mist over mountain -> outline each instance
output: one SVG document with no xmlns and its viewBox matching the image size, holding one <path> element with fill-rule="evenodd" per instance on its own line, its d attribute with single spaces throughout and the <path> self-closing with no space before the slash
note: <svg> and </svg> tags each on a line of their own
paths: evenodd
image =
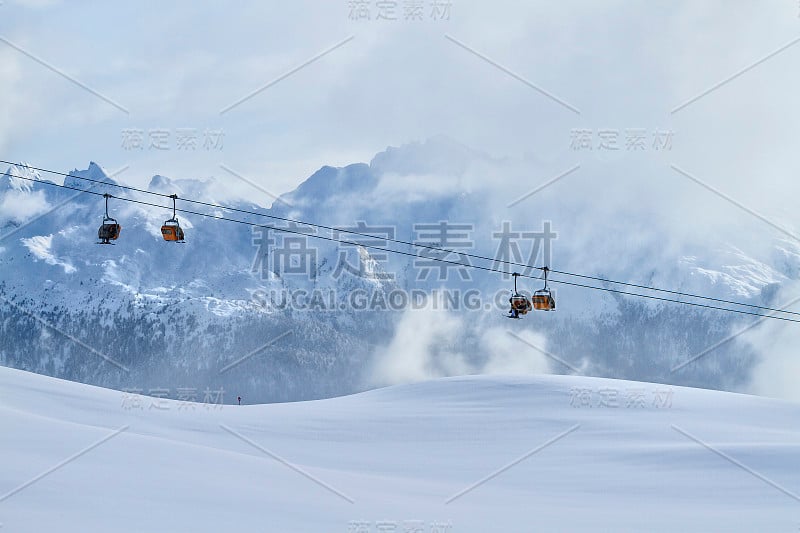
<svg viewBox="0 0 800 533">
<path fill-rule="evenodd" d="M 513 283 L 508 275 L 433 261 L 432 257 L 508 270 L 506 265 L 436 251 L 436 247 L 558 269 L 770 306 L 787 302 L 800 272 L 800 246 L 786 239 L 770 238 L 748 248 L 722 234 L 702 234 L 673 224 L 669 205 L 658 211 L 648 202 L 637 205 L 601 192 L 591 183 L 566 196 L 556 185 L 523 197 L 545 181 L 532 161 L 499 160 L 442 136 L 381 151 L 371 162 L 322 168 L 266 208 L 243 200 L 225 207 L 258 212 L 260 216 L 188 203 L 183 198 L 218 204 L 210 193 L 212 181 L 152 176 L 149 192 L 178 195 L 177 207 L 271 227 L 255 227 L 177 212 L 186 234 L 186 244 L 164 243 L 159 226 L 172 215 L 169 199 L 120 189 L 96 162 L 70 173 L 63 185 L 116 196 L 108 201 L 110 214 L 122 224 L 121 236 L 112 247 L 95 244 L 104 209 L 103 197 L 47 185 L 49 177 L 24 166 L 10 167 L 0 179 L 0 364 L 81 382 L 177 397 L 179 389 L 224 390 L 227 402 L 239 395 L 256 402 L 330 397 L 386 384 L 464 373 L 574 373 L 733 390 L 751 390 L 785 396 L 788 389 L 765 390 L 763 383 L 784 370 L 785 359 L 767 359 L 763 337 L 774 324 L 761 324 L 731 340 L 726 339 L 758 318 L 556 284 L 557 312 L 535 313 L 518 322 L 505 320 L 502 306 Z M 313 228 L 287 219 L 346 228 L 369 236 Z M 770 348 L 780 353 L 794 338 L 782 329 L 767 338 L 786 342 Z M 524 279 L 521 286 L 527 293 L 540 287 L 541 280 Z M 386 239 L 426 243 L 430 250 L 394 243 Z M 125 202 L 123 198 L 158 204 L 161 208 Z M 553 280 L 582 281 L 554 275 Z"/>
</svg>

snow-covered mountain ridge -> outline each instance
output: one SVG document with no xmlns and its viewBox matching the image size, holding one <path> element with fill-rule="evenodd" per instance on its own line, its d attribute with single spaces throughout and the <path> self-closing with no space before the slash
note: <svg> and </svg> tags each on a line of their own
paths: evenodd
<svg viewBox="0 0 800 533">
<path fill-rule="evenodd" d="M 428 336 L 416 338 L 427 351 L 426 376 L 436 376 L 493 367 L 492 361 L 474 360 L 468 347 L 496 344 L 488 333 L 503 335 L 510 327 L 495 304 L 511 285 L 502 275 L 461 268 L 424 267 L 412 257 L 342 246 L 314 237 L 326 231 L 299 226 L 309 237 L 263 231 L 193 215 L 179 215 L 188 243 L 176 245 L 162 241 L 159 226 L 172 213 L 166 199 L 120 190 L 96 163 L 83 170 L 73 170 L 64 185 L 162 204 L 163 210 L 111 199 L 109 209 L 124 227 L 115 247 L 95 245 L 103 198 L 46 185 L 42 174 L 25 167 L 11 167 L 0 179 L 0 307 L 3 341 L 0 351 L 1 364 L 89 383 L 146 390 L 171 385 L 236 389 L 261 400 L 313 399 L 373 387 L 374 367 L 400 331 L 408 305 L 390 306 L 373 295 L 417 291 L 458 301 L 459 310 L 433 312 Z M 656 225 L 628 236 L 585 221 L 586 211 L 576 217 L 581 200 L 543 191 L 533 202 L 508 209 L 506 191 L 487 189 L 485 176 L 506 164 L 446 139 L 437 138 L 380 152 L 370 164 L 359 163 L 340 168 L 324 167 L 268 209 L 243 201 L 229 206 L 330 226 L 366 227 L 397 239 L 417 242 L 443 221 L 468 236 L 453 245 L 471 253 L 497 258 L 502 228 L 535 234 L 551 223 L 556 237 L 547 245 L 520 241 L 519 260 L 556 265 L 560 269 L 769 305 L 778 304 L 780 294 L 800 273 L 800 248 L 790 241 L 777 241 L 769 255 L 756 257 L 732 245 L 681 242 Z M 729 335 L 743 320 L 738 316 L 625 298 L 605 293 L 556 286 L 560 310 L 513 325 L 514 331 L 536 333 L 566 366 L 551 358 L 545 360 L 551 371 L 616 376 L 739 390 L 746 384 L 758 355 L 749 343 L 738 341 L 676 373 L 674 367 Z M 153 176 L 148 190 L 215 203 L 208 181 Z M 283 221 L 206 208 L 212 214 L 288 227 Z M 622 212 L 609 225 L 635 227 L 636 211 Z M 464 302 L 475 296 L 480 305 L 466 310 Z M 448 353 L 457 355 L 458 365 L 447 364 Z M 278 255 L 299 246 L 304 253 Z M 525 290 L 537 289 L 536 280 L 526 282 Z M 80 176 L 110 184 L 90 184 Z M 389 246 L 413 253 L 412 247 Z"/>
</svg>

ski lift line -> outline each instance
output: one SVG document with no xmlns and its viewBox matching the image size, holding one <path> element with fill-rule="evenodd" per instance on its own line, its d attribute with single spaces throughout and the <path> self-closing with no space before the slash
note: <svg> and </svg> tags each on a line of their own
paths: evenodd
<svg viewBox="0 0 800 533">
<path fill-rule="evenodd" d="M 766 311 L 800 316 L 800 312 L 796 312 L 760 305 L 717 298 L 691 293 L 661 288 L 581 274 L 550 269 L 552 273 L 641 289 L 651 291 L 739 306 Z M 181 199 L 186 202 L 255 216 L 259 216 L 291 223 L 369 238 L 373 238 L 373 235 L 336 227 L 302 221 L 300 220 L 272 215 L 190 199 Z M 385 238 L 387 242 L 453 254 L 509 266 L 543 270 L 544 267 L 493 258 L 485 256 L 407 241 L 399 239 Z M 113 186 L 123 189 L 171 199 L 172 195 L 155 192 L 124 185 L 116 184 L 37 167 L 1 160 L 0 163 L 26 167 L 35 170 L 56 175 L 75 178 L 95 183 Z M 19 176 L 19 178 L 38 181 Z"/>
<path fill-rule="evenodd" d="M 796 319 L 716 306 L 694 302 L 690 302 L 644 294 L 560 280 L 549 279 L 549 282 L 576 287 L 610 292 L 618 294 L 698 307 L 747 315 L 781 320 L 789 322 L 800 323 L 800 320 Z M 258 224 L 246 221 L 183 209 L 179 209 L 176 211 L 256 227 L 288 232 L 335 242 L 349 244 L 412 257 L 420 257 L 414 253 L 371 245 L 365 245 L 350 241 L 336 239 L 320 235 L 309 234 L 304 232 L 271 226 Z M 429 258 L 439 262 L 513 276 L 515 272 L 479 265 L 474 265 L 438 258 Z M 533 279 L 541 279 L 540 277 L 516 273 L 518 277 Z M 135 200 L 129 200 L 138 203 L 143 203 Z M 144 203 L 152 206 L 156 204 Z"/>
<path fill-rule="evenodd" d="M 311 234 L 298 230 L 240 220 L 191 210 L 178 208 L 173 211 L 247 225 L 253 227 L 259 227 L 272 230 L 346 244 L 418 258 L 417 254 L 410 252 L 360 243 L 316 234 Z M 479 265 L 475 265 L 439 258 L 430 257 L 429 259 L 458 266 L 511 275 L 511 272 Z M 43 183 L 49 185 L 87 193 L 98 196 L 105 196 L 102 193 L 35 179 L 18 176 L 16 178 Z M 108 197 L 141 205 L 166 209 L 170 207 L 145 201 L 109 195 Z M 521 276 L 533 279 L 539 279 L 533 276 Z"/>
<path fill-rule="evenodd" d="M 650 295 L 648 295 L 604 287 L 599 287 L 567 281 L 550 279 L 549 282 L 589 289 L 601 290 L 618 294 L 633 296 L 661 301 L 712 309 L 737 313 L 747 315 L 793 322 L 800 323 L 800 319 L 765 314 L 737 309 L 733 309 L 695 302 L 691 302 Z"/>
<path fill-rule="evenodd" d="M 169 197 L 169 195 L 129 186 L 78 176 L 71 174 L 33 166 L 22 163 L 17 163 L 4 160 L 0 160 L 0 163 L 26 168 L 51 174 L 78 179 L 95 183 L 105 185 L 156 196 Z M 12 176 L 21 179 L 26 179 L 32 181 L 41 181 L 30 178 L 26 178 L 22 176 Z M 68 188 L 70 186 L 64 186 Z"/>
<path fill-rule="evenodd" d="M 259 216 L 316 228 L 370 238 L 374 238 L 374 235 L 331 226 L 303 221 L 295 219 L 262 213 L 185 198 L 180 199 L 186 202 L 213 208 L 226 210 L 255 216 Z M 517 263 L 460 251 L 456 251 L 440 247 L 396 239 L 385 238 L 390 242 L 426 249 L 456 254 L 476 259 L 522 267 L 541 270 L 543 268 L 523 263 Z M 159 193 L 138 188 L 94 179 L 27 165 L 0 160 L 0 163 L 26 167 L 35 170 L 56 175 L 73 178 L 104 185 L 112 186 L 131 191 L 167 198 L 173 197 L 164 193 Z"/>
<path fill-rule="evenodd" d="M 800 316 L 800 312 L 789 311 L 760 305 L 734 301 L 644 285 L 551 269 L 551 272 L 568 276 L 615 284 L 668 294 L 711 301 L 715 302 L 792 315 Z M 327 230 L 370 238 L 375 236 L 370 234 L 283 217 L 261 213 L 190 199 L 181 199 L 187 202 L 214 208 L 232 211 L 255 216 L 259 216 Z M 388 242 L 454 254 L 515 267 L 531 268 L 543 271 L 544 267 L 504 260 L 458 251 L 397 239 L 386 238 Z M 0 160 L 0 163 L 22 166 L 44 172 L 67 177 L 71 177 L 95 183 L 109 185 L 128 190 L 172 199 L 173 195 L 158 193 L 124 185 L 110 183 L 51 170 Z"/>
<path fill-rule="evenodd" d="M 678 291 L 654 287 L 627 282 L 617 281 L 604 278 L 550 269 L 550 272 L 575 277 L 602 282 L 609 283 L 666 293 L 681 296 L 708 300 L 711 301 L 760 309 L 766 311 L 777 312 L 800 316 L 800 312 L 797 312 L 740 302 Z"/>
<path fill-rule="evenodd" d="M 747 315 L 800 323 L 800 320 L 784 317 L 769 315 L 693 302 L 690 302 L 614 289 L 583 284 L 561 280 L 549 280 L 554 283 L 583 288 L 604 291 L 618 294 L 698 307 Z M 336 239 L 320 235 L 308 234 L 300 231 L 272 226 L 256 224 L 251 222 L 183 209 L 176 209 L 180 212 L 257 227 L 318 238 L 329 241 L 355 245 L 413 257 L 419 257 L 410 252 L 379 247 L 371 245 L 361 245 L 355 242 Z M 541 279 L 535 276 L 511 272 L 495 268 L 462 263 L 439 258 L 430 258 L 436 261 L 503 274 L 532 279 Z M 89 191 L 50 182 L 43 182 L 56 186 L 84 192 L 103 197 L 103 193 Z M 164 206 L 148 202 L 126 198 L 117 198 L 124 201 L 155 207 L 164 208 Z M 22 178 L 34 181 L 30 178 Z"/>
<path fill-rule="evenodd" d="M 549 279 L 551 283 L 559 284 L 609 292 L 624 295 L 715 310 L 792 322 L 800 323 L 799 319 L 758 313 L 754 312 L 674 299 L 639 293 L 560 280 Z M 179 212 L 256 227 L 275 230 L 280 232 L 296 234 L 339 243 L 347 244 L 413 257 L 420 257 L 416 254 L 405 251 L 354 242 L 316 234 L 309 234 L 302 231 L 251 222 L 205 213 L 184 209 L 175 209 Z M 453 261 L 441 258 L 431 257 L 427 259 L 458 266 L 513 276 L 515 272 L 489 267 Z M 105 193 L 82 189 L 66 185 L 19 176 L 14 177 L 30 181 L 38 181 L 45 184 L 103 197 Z M 141 205 L 166 209 L 167 207 L 155 203 L 110 195 L 109 197 Z M 756 306 L 762 309 L 792 314 L 800 314 L 794 312 Z M 516 273 L 520 277 L 531 279 L 542 279 L 541 277 Z M 561 275 L 577 275 L 571 273 L 558 271 Z M 751 304 L 733 302 L 737 305 L 747 306 Z M 697 295 L 696 298 L 712 298 Z M 214 206 L 225 209 L 223 206 Z M 535 267 L 542 269 L 547 267 Z M 557 272 L 551 269 L 550 272 Z M 250 213 L 256 215 L 259 213 Z"/>
</svg>

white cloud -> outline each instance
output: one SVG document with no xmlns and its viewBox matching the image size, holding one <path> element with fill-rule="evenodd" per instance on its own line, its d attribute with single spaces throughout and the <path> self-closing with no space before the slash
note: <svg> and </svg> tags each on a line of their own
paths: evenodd
<svg viewBox="0 0 800 533">
<path fill-rule="evenodd" d="M 450 376 L 474 374 L 501 374 L 510 375 L 548 373 L 549 363 L 543 354 L 509 335 L 502 327 L 484 327 L 469 322 L 466 317 L 445 309 L 429 301 L 427 307 L 405 310 L 390 342 L 375 354 L 373 365 L 367 382 L 373 386 L 408 383 Z M 542 334 L 523 330 L 518 333 L 524 340 L 545 350 L 546 340 Z M 463 341 L 465 334 L 480 327 L 482 332 L 474 346 L 465 349 Z"/>
<path fill-rule="evenodd" d="M 40 214 L 44 213 L 50 208 L 43 192 L 39 191 L 32 193 L 26 191 L 8 190 L 0 198 L 0 220 L 8 221 L 12 221 L 18 224 L 23 223 Z"/>
<path fill-rule="evenodd" d="M 794 94 L 799 74 L 788 67 L 797 50 L 789 49 L 672 116 L 669 110 L 766 55 L 796 35 L 796 17 L 784 6 L 679 3 L 666 10 L 623 2 L 583 5 L 578 12 L 568 4 L 454 2 L 450 21 L 350 21 L 346 3 L 301 1 L 276 5 L 240 2 L 235 10 L 208 5 L 189 10 L 180 4 L 161 4 L 151 10 L 118 4 L 50 6 L 31 13 L 10 3 L 2 8 L 10 29 L 4 36 L 131 110 L 125 114 L 7 46 L 0 44 L 4 77 L 3 102 L 9 102 L 0 130 L 0 148 L 7 152 L 12 137 L 16 151 L 37 162 L 64 170 L 94 159 L 114 168 L 127 164 L 144 180 L 157 173 L 178 177 L 222 175 L 218 163 L 226 163 L 275 193 L 284 192 L 324 164 L 343 164 L 367 158 L 384 147 L 444 133 L 468 145 L 501 156 L 530 155 L 544 167 L 583 160 L 586 171 L 609 184 L 626 174 L 652 187 L 683 180 L 664 165 L 674 161 L 759 208 L 777 198 L 767 187 L 751 188 L 754 179 L 787 183 L 790 171 L 799 169 L 789 142 L 798 104 Z M 570 152 L 570 129 L 672 128 L 676 130 L 675 147 L 666 157 L 649 153 L 619 172 L 596 154 Z M 174 145 L 175 129 L 208 127 L 225 130 L 224 149 L 178 151 Z M 121 149 L 122 128 L 170 129 L 174 146 L 168 151 Z M 580 116 L 444 38 L 450 34 L 539 87 L 581 109 Z M 222 116 L 220 109 L 283 75 L 351 34 L 354 40 L 301 69 Z M 689 182 L 688 197 L 677 192 L 671 199 L 689 209 L 697 195 L 716 211 L 727 208 Z M 641 162 L 656 158 L 660 169 L 657 175 Z M 247 184 L 230 181 L 244 196 L 253 194 Z M 65 41 L 60 37 L 64 28 L 82 28 Z M 106 20 L 125 20 L 126 24 L 107 26 Z"/>
<path fill-rule="evenodd" d="M 487 360 L 481 369 L 482 374 L 540 374 L 549 372 L 549 363 L 545 356 L 539 351 L 529 345 L 535 346 L 542 350 L 547 350 L 547 339 L 543 334 L 527 330 L 523 330 L 516 332 L 525 342 L 508 334 L 508 330 L 494 326 L 484 331 L 481 338 L 481 346 L 487 355 Z"/>
<path fill-rule="evenodd" d="M 796 401 L 800 401 L 800 389 L 798 385 L 800 378 L 800 328 L 798 324 L 774 320 L 765 320 L 760 325 L 744 334 L 741 339 L 752 347 L 759 359 L 752 373 L 749 389 L 751 393 Z M 788 302 L 800 297 L 797 282 L 781 291 L 779 301 Z M 788 310 L 797 311 L 799 305 L 792 305 Z M 779 308 L 784 307 L 778 303 Z"/>
<path fill-rule="evenodd" d="M 445 376 L 475 373 L 473 369 L 463 354 L 451 351 L 446 347 L 453 344 L 457 337 L 462 334 L 464 327 L 463 321 L 451 312 L 435 309 L 430 306 L 421 309 L 407 310 L 397 326 L 395 335 L 390 342 L 376 357 L 371 382 L 378 384 L 393 384 L 420 381 Z"/>
</svg>

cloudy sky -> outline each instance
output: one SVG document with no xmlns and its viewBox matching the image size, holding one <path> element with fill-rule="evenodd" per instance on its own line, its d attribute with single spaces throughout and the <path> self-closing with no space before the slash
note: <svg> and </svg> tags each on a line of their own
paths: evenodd
<svg viewBox="0 0 800 533">
<path fill-rule="evenodd" d="M 234 172 L 276 194 L 289 190 L 321 166 L 366 161 L 383 148 L 442 134 L 490 154 L 530 163 L 530 184 L 543 183 L 578 164 L 581 168 L 563 182 L 609 181 L 616 174 L 626 175 L 625 190 L 609 189 L 612 194 L 646 194 L 653 186 L 663 193 L 678 183 L 686 208 L 719 207 L 722 212 L 738 210 L 674 169 L 671 164 L 758 212 L 791 218 L 793 200 L 777 191 L 792 185 L 798 169 L 795 131 L 800 113 L 798 63 L 800 59 L 800 7 L 795 0 L 768 2 L 469 2 L 465 0 L 375 1 L 238 2 L 233 6 L 202 2 L 76 3 L 40 0 L 5 0 L 0 6 L 0 149 L 3 158 L 61 170 L 84 168 L 92 159 L 110 171 L 128 167 L 119 179 L 140 185 L 157 173 L 175 177 L 215 177 L 228 189 L 269 203 L 270 197 L 234 176 Z"/>
<path fill-rule="evenodd" d="M 93 160 L 125 182 L 143 187 L 155 173 L 177 178 L 214 178 L 218 196 L 243 196 L 268 206 L 273 196 L 289 191 L 322 166 L 366 162 L 385 148 L 443 135 L 503 162 L 477 178 L 483 186 L 502 190 L 499 216 L 508 216 L 508 202 L 548 184 L 538 203 L 520 204 L 512 216 L 558 219 L 582 271 L 616 273 L 606 257 L 628 257 L 621 270 L 637 263 L 630 250 L 654 249 L 673 262 L 688 255 L 686 242 L 693 241 L 699 266 L 718 244 L 735 257 L 737 250 L 781 268 L 783 248 L 800 252 L 800 216 L 795 205 L 800 189 L 797 132 L 800 117 L 800 5 L 797 0 L 753 1 L 562 1 L 370 0 L 237 2 L 231 6 L 208 2 L 60 2 L 56 0 L 3 0 L 0 7 L 0 158 L 63 171 L 85 167 Z M 769 384 L 797 373 L 794 333 L 771 325 L 754 330 L 749 341 L 762 347 L 769 338 L 782 363 L 758 369 L 757 381 Z M 546 200 L 561 209 L 561 218 L 541 208 Z M 779 300 L 790 301 L 796 291 L 789 284 Z M 411 187 L 435 186 L 427 179 Z M 790 379 L 782 387 L 797 389 Z"/>
</svg>

